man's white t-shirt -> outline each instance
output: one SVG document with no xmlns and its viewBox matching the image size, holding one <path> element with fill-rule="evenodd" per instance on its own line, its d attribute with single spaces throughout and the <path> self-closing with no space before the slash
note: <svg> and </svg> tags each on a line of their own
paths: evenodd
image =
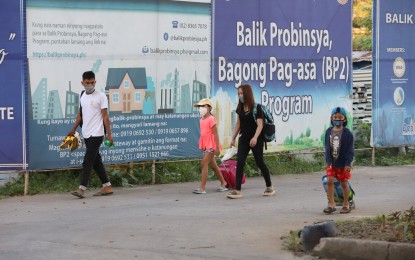
<svg viewBox="0 0 415 260">
<path fill-rule="evenodd" d="M 103 119 L 101 109 L 108 109 L 108 100 L 105 94 L 96 90 L 91 94 L 86 94 L 86 92 L 81 96 L 80 103 L 82 107 L 82 118 L 83 122 L 82 129 L 82 134 L 84 138 L 105 136 L 104 130 Z"/>
</svg>

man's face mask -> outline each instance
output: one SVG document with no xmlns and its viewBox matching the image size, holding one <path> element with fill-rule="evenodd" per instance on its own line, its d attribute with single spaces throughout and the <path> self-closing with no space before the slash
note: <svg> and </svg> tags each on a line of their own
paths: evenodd
<svg viewBox="0 0 415 260">
<path fill-rule="evenodd" d="M 95 86 L 86 86 L 84 87 L 86 92 L 86 93 L 90 94 L 94 92 Z"/>
<path fill-rule="evenodd" d="M 87 79 L 82 82 L 82 83 L 87 94 L 90 94 L 94 92 L 95 86 L 95 80 L 93 79 Z"/>
</svg>

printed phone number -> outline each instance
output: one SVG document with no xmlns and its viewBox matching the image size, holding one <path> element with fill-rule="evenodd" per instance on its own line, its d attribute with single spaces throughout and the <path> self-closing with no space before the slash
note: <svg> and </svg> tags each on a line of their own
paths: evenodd
<svg viewBox="0 0 415 260">
<path fill-rule="evenodd" d="M 188 128 L 159 128 L 155 129 L 135 130 L 124 130 L 120 131 L 120 137 L 140 136 L 154 135 L 171 134 L 186 134 L 190 131 L 189 130 Z"/>
<path fill-rule="evenodd" d="M 150 152 L 143 152 L 128 154 L 106 155 L 101 155 L 103 161 L 106 162 L 120 162 L 137 160 L 154 159 L 159 159 L 165 157 L 169 157 L 170 154 L 169 151 L 152 151 Z M 80 158 L 75 158 L 70 160 L 69 163 L 71 165 L 81 165 L 83 162 L 83 157 L 78 157 Z"/>
<path fill-rule="evenodd" d="M 208 29 L 208 25 L 207 24 L 195 23 L 179 23 L 179 28 L 190 29 Z"/>
<path fill-rule="evenodd" d="M 102 158 L 104 162 L 112 161 L 113 162 L 129 161 L 136 160 L 155 159 L 159 159 L 163 157 L 167 157 L 170 155 L 169 151 L 152 151 L 150 152 L 142 152 L 130 154 L 107 155 L 102 155 Z"/>
</svg>

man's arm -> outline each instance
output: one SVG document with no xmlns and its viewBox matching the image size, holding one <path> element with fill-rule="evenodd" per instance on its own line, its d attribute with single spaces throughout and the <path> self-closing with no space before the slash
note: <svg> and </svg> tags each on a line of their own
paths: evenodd
<svg viewBox="0 0 415 260">
<path fill-rule="evenodd" d="M 110 142 L 110 146 L 114 145 L 113 144 L 113 141 L 112 136 L 110 122 L 106 107 L 105 109 L 101 109 L 101 111 L 105 128 L 106 128 L 106 140 L 107 138 Z"/>
<path fill-rule="evenodd" d="M 68 134 L 68 136 L 73 135 L 74 135 L 77 128 L 79 126 L 82 119 L 80 115 L 80 112 L 78 112 L 78 114 L 74 124 L 72 128 Z"/>
</svg>

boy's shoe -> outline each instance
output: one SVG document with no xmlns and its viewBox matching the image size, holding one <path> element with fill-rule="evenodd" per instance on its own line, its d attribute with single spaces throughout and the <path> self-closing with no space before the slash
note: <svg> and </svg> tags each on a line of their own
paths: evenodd
<svg viewBox="0 0 415 260">
<path fill-rule="evenodd" d="M 70 193 L 73 195 L 79 198 L 85 198 L 84 193 L 85 192 L 81 189 L 78 189 Z"/>
<path fill-rule="evenodd" d="M 352 209 L 349 207 L 351 206 L 347 207 L 343 206 L 341 210 L 340 209 L 340 214 L 345 214 L 350 213 Z"/>
<path fill-rule="evenodd" d="M 242 198 L 242 195 L 239 191 L 239 193 L 235 190 L 232 191 L 227 194 L 227 198 L 233 199 L 237 199 Z"/>
<path fill-rule="evenodd" d="M 99 191 L 92 196 L 104 196 L 113 194 L 113 192 L 111 186 L 107 186 L 103 188 Z"/>
<path fill-rule="evenodd" d="M 267 187 L 263 194 L 263 196 L 273 196 L 275 193 L 275 189 L 274 191 L 273 187 Z"/>
<path fill-rule="evenodd" d="M 323 213 L 328 214 L 330 214 L 336 211 L 336 208 L 335 207 L 331 207 L 329 206 L 323 210 Z"/>
</svg>

